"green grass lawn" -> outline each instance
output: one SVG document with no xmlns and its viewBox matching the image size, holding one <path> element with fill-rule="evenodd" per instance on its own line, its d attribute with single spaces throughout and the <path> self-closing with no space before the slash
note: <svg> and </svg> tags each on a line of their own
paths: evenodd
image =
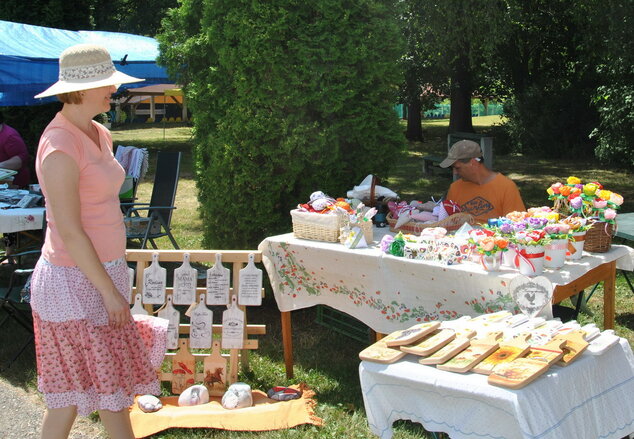
<svg viewBox="0 0 634 439">
<path fill-rule="evenodd" d="M 242 372 L 239 378 L 257 389 L 266 390 L 274 385 L 285 385 L 303 382 L 316 391 L 318 403 L 316 413 L 326 421 L 324 427 L 302 426 L 287 430 L 257 433 L 210 430 L 171 430 L 158 434 L 153 438 L 210 438 L 225 439 L 258 437 L 264 439 L 293 438 L 371 438 L 364 411 L 358 375 L 358 353 L 367 344 L 342 336 L 315 322 L 316 310 L 312 308 L 293 312 L 295 377 L 290 383 L 285 377 L 279 314 L 271 292 L 267 290 L 267 296 L 262 306 L 249 312 L 249 322 L 267 324 L 267 334 L 259 337 L 261 347 L 251 355 L 251 370 Z M 113 141 L 118 144 L 150 148 L 151 171 L 140 187 L 137 194 L 140 201 L 147 201 L 151 192 L 154 151 L 161 149 L 176 149 L 184 152 L 182 175 L 179 185 L 173 222 L 174 233 L 182 248 L 201 249 L 202 224 L 197 213 L 197 200 L 191 160 L 192 136 L 189 127 L 156 124 L 113 129 Z M 623 211 L 634 211 L 634 189 L 630 174 L 603 169 L 596 162 L 568 160 L 556 162 L 521 156 L 495 155 L 494 167 L 517 181 L 527 206 L 549 205 L 545 189 L 552 182 L 574 174 L 584 179 L 598 179 L 608 188 L 620 193 L 627 199 Z M 427 176 L 422 175 L 422 157 L 427 154 L 442 154 L 446 152 L 447 120 L 434 120 L 424 124 L 425 141 L 411 144 L 406 154 L 397 161 L 392 173 L 383 184 L 394 190 L 407 200 L 443 196 L 451 180 L 447 175 Z M 616 332 L 634 344 L 634 298 L 620 274 L 617 280 L 617 303 Z M 32 350 L 21 357 L 15 366 L 2 373 L 2 377 L 15 385 L 35 391 L 35 373 Z M 397 422 L 394 439 L 431 438 L 419 425 L 408 422 Z M 598 287 L 589 304 L 594 316 L 582 314 L 579 320 L 583 323 L 595 322 L 602 327 L 602 288 Z M 8 337 L 22 336 L 19 328 L 4 326 L 10 329 L 0 332 L 0 356 L 4 356 L 12 344 Z M 477 131 L 485 131 L 500 120 L 496 115 L 483 118 L 473 118 Z M 172 248 L 166 238 L 160 248 Z"/>
</svg>

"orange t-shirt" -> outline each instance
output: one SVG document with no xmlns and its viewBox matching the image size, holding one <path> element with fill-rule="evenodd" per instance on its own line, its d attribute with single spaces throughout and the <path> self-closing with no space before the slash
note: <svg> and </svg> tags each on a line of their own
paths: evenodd
<svg viewBox="0 0 634 439">
<path fill-rule="evenodd" d="M 462 211 L 467 212 L 473 215 L 477 223 L 486 223 L 488 219 L 501 217 L 512 211 L 525 211 L 525 207 L 518 189 L 514 182 L 510 179 L 502 174 L 498 173 L 492 180 L 485 184 L 481 185 L 460 179 L 452 183 L 447 194 L 447 199 L 452 200 L 461 206 Z"/>
<path fill-rule="evenodd" d="M 84 133 L 64 117 L 60 112 L 48 125 L 41 136 L 36 157 L 36 170 L 43 195 L 47 197 L 47 186 L 56 184 L 56 181 L 46 181 L 41 174 L 41 163 L 52 152 L 59 151 L 69 155 L 79 166 L 79 194 L 81 223 L 102 262 L 113 260 L 124 256 L 126 244 L 125 231 L 118 195 L 126 173 L 112 154 L 112 139 L 109 131 L 99 123 L 92 121 L 99 134 L 101 149 Z M 77 266 L 67 251 L 57 229 L 57 222 L 50 208 L 47 212 L 48 224 L 42 254 L 45 259 L 55 265 L 64 266 Z"/>
</svg>

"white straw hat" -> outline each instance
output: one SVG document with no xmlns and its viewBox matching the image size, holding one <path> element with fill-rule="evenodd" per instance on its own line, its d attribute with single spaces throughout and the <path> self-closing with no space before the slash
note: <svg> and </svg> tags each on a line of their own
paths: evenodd
<svg viewBox="0 0 634 439">
<path fill-rule="evenodd" d="M 90 44 L 80 44 L 68 48 L 61 53 L 59 60 L 59 80 L 43 92 L 34 97 L 39 98 L 53 96 L 59 94 L 127 83 L 141 82 L 145 80 L 130 76 L 116 70 L 112 62 L 109 52 L 104 47 Z"/>
</svg>

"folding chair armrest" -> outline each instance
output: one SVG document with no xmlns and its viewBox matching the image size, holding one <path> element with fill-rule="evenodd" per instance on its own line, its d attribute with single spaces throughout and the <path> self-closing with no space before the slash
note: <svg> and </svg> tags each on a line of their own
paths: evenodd
<svg viewBox="0 0 634 439">
<path fill-rule="evenodd" d="M 177 208 L 174 206 L 152 206 L 150 207 L 138 207 L 129 209 L 126 213 L 127 213 L 126 216 L 129 216 L 129 214 L 135 212 L 152 210 L 169 209 L 173 210 Z"/>
</svg>

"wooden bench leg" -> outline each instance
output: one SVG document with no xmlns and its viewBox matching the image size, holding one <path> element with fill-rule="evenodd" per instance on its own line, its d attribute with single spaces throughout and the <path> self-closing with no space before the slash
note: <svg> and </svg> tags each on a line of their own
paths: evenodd
<svg viewBox="0 0 634 439">
<path fill-rule="evenodd" d="M 290 311 L 286 312 L 280 312 L 281 319 L 281 323 L 283 343 L 284 357 L 287 378 L 290 379 L 294 377 L 293 368 L 293 349 L 292 336 L 291 313 Z"/>
</svg>

